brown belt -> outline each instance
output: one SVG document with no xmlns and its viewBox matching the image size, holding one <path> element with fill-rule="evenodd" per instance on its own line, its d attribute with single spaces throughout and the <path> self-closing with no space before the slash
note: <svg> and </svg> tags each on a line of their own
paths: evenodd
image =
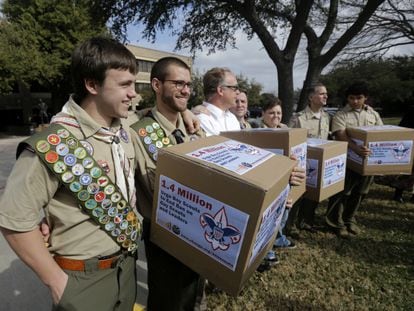
<svg viewBox="0 0 414 311">
<path fill-rule="evenodd" d="M 62 269 L 74 271 L 85 271 L 86 261 L 89 261 L 87 260 L 79 260 L 71 259 L 59 256 L 54 256 L 54 259 L 56 262 Z M 120 256 L 121 255 L 115 255 L 115 256 L 108 258 L 103 259 L 99 259 L 97 263 L 97 267 L 99 270 L 103 270 L 113 268 Z"/>
</svg>

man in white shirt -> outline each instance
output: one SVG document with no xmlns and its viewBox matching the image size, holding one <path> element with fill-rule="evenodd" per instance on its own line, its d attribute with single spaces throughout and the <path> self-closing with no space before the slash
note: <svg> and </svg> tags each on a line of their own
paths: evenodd
<svg viewBox="0 0 414 311">
<path fill-rule="evenodd" d="M 202 129 L 205 131 L 207 136 L 218 135 L 223 131 L 240 130 L 240 125 L 236 117 L 230 112 L 229 108 L 235 106 L 237 97 L 240 92 L 235 75 L 227 68 L 220 68 L 216 67 L 211 69 L 205 74 L 203 79 L 205 102 L 203 102 L 203 106 L 208 110 L 209 114 L 200 113 L 198 116 L 200 120 Z"/>
</svg>

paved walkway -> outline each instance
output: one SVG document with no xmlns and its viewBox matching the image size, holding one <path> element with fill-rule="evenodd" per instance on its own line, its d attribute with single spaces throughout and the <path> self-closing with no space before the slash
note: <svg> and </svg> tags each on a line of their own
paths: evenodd
<svg viewBox="0 0 414 311">
<path fill-rule="evenodd" d="M 24 311 L 28 310 L 45 311 L 50 311 L 52 304 L 51 298 L 48 289 L 41 283 L 37 277 L 25 264 L 21 262 L 10 248 L 1 234 L 0 235 L 0 310 L 15 311 Z M 8 136 L 0 135 L 0 198 L 3 194 L 7 179 L 15 162 L 15 152 L 17 144 L 26 137 Z M 137 263 L 138 285 L 138 290 L 137 303 L 145 306 L 148 289 L 146 283 L 147 269 L 143 243 L 139 247 L 139 259 Z"/>
</svg>

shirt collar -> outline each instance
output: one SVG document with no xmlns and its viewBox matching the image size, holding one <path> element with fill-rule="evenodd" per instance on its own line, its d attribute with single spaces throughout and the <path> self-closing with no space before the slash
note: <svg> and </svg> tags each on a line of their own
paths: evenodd
<svg viewBox="0 0 414 311">
<path fill-rule="evenodd" d="M 185 126 L 182 117 L 180 113 L 178 115 L 177 126 L 173 124 L 165 117 L 158 111 L 157 107 L 154 107 L 151 111 L 154 117 L 161 127 L 165 132 L 166 136 L 170 136 L 174 130 L 178 129 L 186 136 L 187 134 Z"/>
<path fill-rule="evenodd" d="M 230 111 L 224 111 L 216 106 L 212 104 L 207 102 L 203 102 L 203 104 L 210 112 L 212 116 L 216 119 L 220 118 L 228 113 Z"/>
</svg>

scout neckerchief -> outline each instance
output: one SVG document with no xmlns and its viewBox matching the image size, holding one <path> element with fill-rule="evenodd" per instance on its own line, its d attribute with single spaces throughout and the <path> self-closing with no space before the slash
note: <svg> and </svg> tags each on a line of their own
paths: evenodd
<svg viewBox="0 0 414 311">
<path fill-rule="evenodd" d="M 128 159 L 120 142 L 120 136 L 125 138 L 126 133 L 122 126 L 115 134 L 108 129 L 102 127 L 92 136 L 96 139 L 111 144 L 112 156 L 115 168 L 115 177 L 117 186 L 119 187 L 124 197 L 128 198 L 131 207 L 135 208 L 136 202 L 136 197 L 134 179 L 134 173 Z M 65 124 L 65 125 L 80 129 L 80 126 L 78 121 L 73 114 L 68 104 L 64 104 L 62 111 L 52 118 L 51 123 Z"/>
<path fill-rule="evenodd" d="M 158 154 L 158 149 L 164 148 L 172 145 L 170 139 L 166 136 L 165 131 L 161 128 L 160 124 L 156 121 L 153 115 L 150 110 L 145 117 L 141 119 L 137 122 L 130 126 L 137 132 L 139 137 L 143 143 L 148 155 L 152 159 L 156 162 Z"/>
<path fill-rule="evenodd" d="M 28 143 L 50 170 L 75 198 L 81 208 L 85 212 L 121 247 L 135 253 L 137 246 L 136 240 L 141 233 L 141 225 L 134 210 L 116 186 L 105 173 L 99 165 L 71 132 L 59 124 L 53 124 L 46 129 L 39 133 L 32 136 L 19 145 L 17 153 L 18 156 Z"/>
</svg>

